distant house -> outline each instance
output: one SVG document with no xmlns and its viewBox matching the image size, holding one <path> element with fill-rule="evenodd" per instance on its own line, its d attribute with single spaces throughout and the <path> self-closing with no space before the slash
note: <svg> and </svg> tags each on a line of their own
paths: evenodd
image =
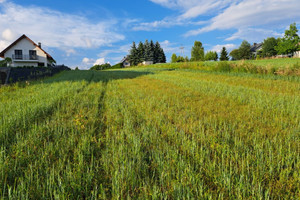
<svg viewBox="0 0 300 200">
<path fill-rule="evenodd" d="M 142 64 L 146 66 L 148 65 L 152 65 L 153 63 L 153 61 L 143 61 L 143 63 Z"/>
<path fill-rule="evenodd" d="M 296 58 L 300 58 L 300 51 L 296 51 L 296 53 L 295 51 L 293 56 Z M 298 44 L 298 48 L 300 45 L 300 41 Z"/>
<path fill-rule="evenodd" d="M 254 56 L 255 57 L 256 57 L 258 53 L 262 50 L 262 47 L 263 43 L 255 43 L 251 46 L 250 50 L 251 52 Z"/>
<path fill-rule="evenodd" d="M 125 56 L 120 62 L 122 64 L 124 68 L 129 67 L 131 66 L 129 60 L 129 56 Z"/>
<path fill-rule="evenodd" d="M 12 59 L 11 67 L 26 66 L 32 66 L 36 67 L 41 66 L 52 66 L 55 61 L 52 57 L 52 56 L 42 49 L 41 44 L 41 43 L 36 44 L 29 38 L 24 34 L 0 53 L 0 57 L 2 58 L 6 58 L 8 57 Z"/>
</svg>

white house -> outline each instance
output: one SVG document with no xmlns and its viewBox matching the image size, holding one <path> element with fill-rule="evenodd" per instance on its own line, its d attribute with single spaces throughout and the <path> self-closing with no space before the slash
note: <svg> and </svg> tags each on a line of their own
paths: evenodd
<svg viewBox="0 0 300 200">
<path fill-rule="evenodd" d="M 154 64 L 153 63 L 153 61 L 143 61 L 142 64 L 145 66 Z"/>
<path fill-rule="evenodd" d="M 263 43 L 254 43 L 250 48 L 251 53 L 256 57 L 259 52 L 260 50 L 261 52 Z"/>
<path fill-rule="evenodd" d="M 121 62 L 124 68 L 129 67 L 130 67 L 130 65 L 129 56 L 125 56 L 120 62 L 120 64 Z"/>
<path fill-rule="evenodd" d="M 55 61 L 48 53 L 41 48 L 41 43 L 36 44 L 29 38 L 24 34 L 9 46 L 0 53 L 0 57 L 2 58 L 6 58 L 8 57 L 12 59 L 11 67 L 26 66 L 32 66 L 36 67 L 41 66 L 52 66 Z"/>
</svg>

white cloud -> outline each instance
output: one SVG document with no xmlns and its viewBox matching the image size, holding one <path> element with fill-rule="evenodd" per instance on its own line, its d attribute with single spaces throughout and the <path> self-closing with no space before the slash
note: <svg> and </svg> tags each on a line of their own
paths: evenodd
<svg viewBox="0 0 300 200">
<path fill-rule="evenodd" d="M 84 57 L 86 58 L 83 58 L 82 63 L 86 64 L 84 65 L 89 65 L 94 62 L 92 59 L 88 58 Z"/>
<path fill-rule="evenodd" d="M 2 33 L 2 38 L 0 38 L 0 42 L 12 42 L 12 39 L 10 30 L 14 30 L 13 34 L 19 36 L 25 34 L 35 41 L 40 41 L 48 47 L 52 47 L 68 49 L 69 48 L 97 48 L 103 46 L 110 45 L 126 38 L 115 30 L 116 23 L 118 22 L 114 20 L 102 21 L 94 23 L 85 17 L 84 16 L 68 14 L 48 9 L 34 6 L 30 7 L 25 7 L 12 3 L 0 4 L 0 33 Z"/>
<path fill-rule="evenodd" d="M 123 45 L 117 48 L 108 49 L 104 50 L 100 53 L 97 55 L 100 57 L 106 57 L 110 54 L 118 54 L 123 53 L 124 55 L 124 56 L 128 54 L 130 49 L 131 49 L 131 44 L 125 44 L 127 45 Z"/>
<path fill-rule="evenodd" d="M 213 47 L 212 47 L 210 51 L 217 51 L 215 52 L 220 53 L 223 47 L 227 48 L 226 49 L 228 53 L 229 52 L 234 49 L 238 47 L 237 45 L 233 44 L 224 44 L 222 45 L 216 45 Z"/>
<path fill-rule="evenodd" d="M 282 37 L 282 34 L 280 34 L 274 31 L 270 30 L 261 29 L 249 28 L 241 28 L 235 33 L 233 35 L 226 39 L 226 41 L 229 41 L 237 39 L 247 40 L 249 42 L 260 42 L 267 38 L 268 37 Z"/>
<path fill-rule="evenodd" d="M 8 46 L 10 43 L 9 42 L 0 40 L 0 51 L 4 50 L 7 46 L 8 48 Z"/>
<path fill-rule="evenodd" d="M 0 3 L 3 3 L 7 0 L 0 0 Z"/>
<path fill-rule="evenodd" d="M 143 22 L 135 25 L 133 28 L 134 31 L 155 31 L 160 29 L 158 28 L 167 28 L 175 26 L 179 26 L 196 25 L 202 25 L 208 23 L 205 21 L 197 21 L 195 22 L 189 21 L 181 17 L 167 17 L 161 20 L 150 22 Z"/>
<path fill-rule="evenodd" d="M 180 52 L 184 50 L 185 49 L 181 50 L 180 47 L 181 46 L 174 43 L 171 43 L 170 41 L 166 40 L 162 42 L 160 42 L 160 44 L 163 49 L 165 53 L 182 53 Z"/>
<path fill-rule="evenodd" d="M 99 65 L 107 63 L 105 62 L 105 58 L 99 58 L 97 59 L 89 58 L 86 57 L 82 59 L 82 62 L 84 66 L 84 68 L 89 67 L 91 67 L 93 65 Z"/>
<path fill-rule="evenodd" d="M 221 10 L 225 7 L 237 1 L 221 0 L 215 0 L 213 1 L 197 1 L 197 4 L 193 5 L 186 10 L 179 18 L 188 19 L 197 17 L 203 14 L 209 13 L 212 14 L 217 11 L 220 10 Z"/>
<path fill-rule="evenodd" d="M 150 31 L 157 30 L 160 28 L 166 28 L 174 26 L 199 25 L 207 23 L 203 21 L 195 22 L 189 20 L 195 18 L 203 14 L 209 13 L 210 14 L 222 9 L 227 6 L 231 3 L 236 2 L 231 0 L 210 0 L 212 1 L 201 0 L 149 0 L 155 3 L 165 7 L 179 10 L 180 15 L 176 16 L 168 16 L 161 20 L 157 20 L 152 22 L 145 22 L 139 23 L 133 27 L 133 30 L 138 31 Z"/>
<path fill-rule="evenodd" d="M 94 65 L 98 65 L 105 64 L 105 58 L 101 58 L 97 59 L 94 63 Z"/>
<path fill-rule="evenodd" d="M 202 0 L 149 0 L 153 2 L 153 3 L 160 4 L 162 6 L 169 8 L 176 9 L 180 9 L 187 10 L 198 5 L 204 4 L 204 3 L 208 1 Z M 212 0 L 214 1 L 216 0 Z"/>
<path fill-rule="evenodd" d="M 5 40 L 10 41 L 14 39 L 15 38 L 15 34 L 10 30 L 12 29 L 5 29 L 2 33 L 2 38 Z"/>
<path fill-rule="evenodd" d="M 159 28 L 164 27 L 164 28 L 173 26 L 178 25 L 182 25 L 182 22 L 179 21 L 175 19 L 171 20 L 170 20 L 166 18 L 165 19 L 151 22 L 144 22 L 140 23 L 133 27 L 133 30 L 136 31 L 153 31 L 158 29 Z"/>
<path fill-rule="evenodd" d="M 241 2 L 230 6 L 221 13 L 210 20 L 211 21 L 210 25 L 204 27 L 196 30 L 189 31 L 185 36 L 193 36 L 198 35 L 202 33 L 211 31 L 219 29 L 220 30 L 224 30 L 233 28 L 238 29 L 250 27 L 269 26 L 277 26 L 276 27 L 291 23 L 298 20 L 299 21 L 300 14 L 299 10 L 300 6 L 300 0 L 245 0 Z"/>
<path fill-rule="evenodd" d="M 77 54 L 76 50 L 71 48 L 67 49 L 65 49 L 65 51 L 68 58 L 69 56 Z"/>
</svg>

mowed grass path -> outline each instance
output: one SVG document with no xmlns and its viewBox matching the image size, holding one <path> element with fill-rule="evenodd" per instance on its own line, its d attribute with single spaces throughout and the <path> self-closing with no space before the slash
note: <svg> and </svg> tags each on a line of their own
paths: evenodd
<svg viewBox="0 0 300 200">
<path fill-rule="evenodd" d="M 75 71 L 65 72 L 53 78 L 27 85 L 18 85 L 0 88 L 0 198 L 7 199 L 296 199 L 300 198 L 300 78 L 258 75 L 237 73 L 203 72 L 195 70 L 176 70 L 144 68 L 97 72 L 91 71 Z"/>
</svg>

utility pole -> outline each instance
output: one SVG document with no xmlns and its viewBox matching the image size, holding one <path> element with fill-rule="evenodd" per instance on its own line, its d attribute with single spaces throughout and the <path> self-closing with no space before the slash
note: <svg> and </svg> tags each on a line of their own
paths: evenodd
<svg viewBox="0 0 300 200">
<path fill-rule="evenodd" d="M 182 44 L 180 47 L 181 56 L 183 57 L 184 55 L 184 46 Z"/>
</svg>

